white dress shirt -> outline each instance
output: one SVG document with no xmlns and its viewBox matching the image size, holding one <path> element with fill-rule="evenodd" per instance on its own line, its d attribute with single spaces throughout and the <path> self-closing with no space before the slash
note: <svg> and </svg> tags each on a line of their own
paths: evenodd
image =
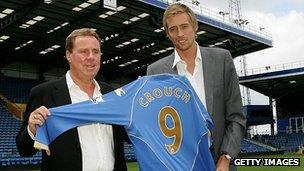
<svg viewBox="0 0 304 171">
<path fill-rule="evenodd" d="M 111 125 L 101 124 L 97 123 L 95 124 L 85 125 L 77 128 L 78 131 L 80 144 L 82 152 L 82 161 L 83 171 L 109 171 L 114 169 L 114 147 L 112 127 Z M 69 70 L 66 74 L 66 80 L 72 103 L 76 103 L 91 99 L 90 97 L 75 84 L 70 75 Z M 101 97 L 100 87 L 95 79 L 94 81 L 95 87 L 93 95 L 93 98 Z"/>
<path fill-rule="evenodd" d="M 205 93 L 204 82 L 203 70 L 202 59 L 200 49 L 197 43 L 196 42 L 197 50 L 195 60 L 195 65 L 193 75 L 187 70 L 187 66 L 186 62 L 182 60 L 176 50 L 175 48 L 174 52 L 174 56 L 175 56 L 172 68 L 177 67 L 178 74 L 184 76 L 189 80 L 191 84 L 198 96 L 201 101 L 204 105 L 207 110 L 206 103 Z"/>
<path fill-rule="evenodd" d="M 83 171 L 110 171 L 114 170 L 114 164 L 115 160 L 114 155 L 114 147 L 112 127 L 111 125 L 101 124 L 97 123 L 95 124 L 85 125 L 77 128 L 78 131 L 80 144 L 82 152 L 82 161 Z M 75 84 L 70 75 L 69 70 L 66 74 L 66 79 L 68 88 L 72 103 L 76 103 L 91 99 L 90 97 Z M 93 95 L 93 98 L 101 97 L 100 87 L 95 79 L 94 81 L 95 87 Z M 30 136 L 34 141 L 35 139 L 33 134 L 30 130 L 28 125 L 27 129 Z"/>
</svg>

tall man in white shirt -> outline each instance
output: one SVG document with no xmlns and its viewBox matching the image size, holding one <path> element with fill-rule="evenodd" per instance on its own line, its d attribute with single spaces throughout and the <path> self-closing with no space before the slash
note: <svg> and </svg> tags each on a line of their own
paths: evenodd
<svg viewBox="0 0 304 171">
<path fill-rule="evenodd" d="M 101 55 L 100 46 L 100 39 L 96 32 L 87 28 L 75 30 L 66 38 L 66 58 L 69 64 L 70 69 L 63 78 L 57 80 L 44 83 L 32 88 L 24 117 L 24 120 L 16 139 L 18 151 L 21 156 L 29 156 L 34 155 L 37 151 L 33 146 L 37 126 L 42 125 L 50 114 L 48 108 L 99 98 L 103 94 L 113 90 L 111 87 L 104 83 L 99 83 L 94 79 L 98 72 L 100 67 L 100 59 Z M 43 150 L 41 170 L 81 170 L 88 171 L 101 170 L 105 171 L 116 170 L 126 170 L 126 166 L 124 158 L 123 139 L 126 135 L 122 127 L 113 125 L 97 124 L 82 126 L 71 130 L 56 139 L 50 146 L 51 155 L 47 155 Z"/>
<path fill-rule="evenodd" d="M 242 111 L 242 107 L 238 79 L 230 52 L 224 49 L 200 47 L 195 40 L 198 27 L 198 23 L 195 15 L 191 9 L 180 3 L 176 3 L 169 6 L 165 12 L 163 18 L 163 25 L 167 35 L 175 47 L 174 53 L 164 58 L 163 58 L 148 66 L 147 71 L 147 75 L 166 73 L 185 75 L 189 80 L 191 84 L 214 121 L 215 129 L 213 136 L 214 140 L 214 146 L 210 149 L 213 153 L 217 171 L 225 171 L 229 170 L 229 165 L 231 158 L 236 157 L 240 149 L 240 144 L 246 131 L 246 119 Z M 235 167 L 230 166 L 230 170 L 235 170 Z"/>
</svg>

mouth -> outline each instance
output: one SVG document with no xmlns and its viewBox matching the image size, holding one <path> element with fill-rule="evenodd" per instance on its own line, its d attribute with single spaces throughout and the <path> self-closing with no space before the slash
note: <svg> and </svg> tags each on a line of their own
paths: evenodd
<svg viewBox="0 0 304 171">
<path fill-rule="evenodd" d="M 84 66 L 88 69 L 93 69 L 97 66 L 95 65 L 86 65 Z"/>
<path fill-rule="evenodd" d="M 184 44 L 186 41 L 186 39 L 181 39 L 183 40 L 178 40 L 176 41 L 180 44 Z"/>
</svg>

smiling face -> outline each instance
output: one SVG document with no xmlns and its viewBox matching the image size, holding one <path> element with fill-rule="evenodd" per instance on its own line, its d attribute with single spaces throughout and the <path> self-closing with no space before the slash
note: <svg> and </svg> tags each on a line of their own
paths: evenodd
<svg viewBox="0 0 304 171">
<path fill-rule="evenodd" d="M 189 21 L 189 16 L 187 15 L 188 14 L 184 12 L 182 13 L 181 13 L 174 15 L 171 16 L 166 19 L 167 29 L 168 27 L 167 34 L 169 38 L 172 42 L 177 50 L 180 51 L 185 51 L 189 49 L 194 46 L 195 46 L 195 33 L 196 31 Z"/>
<path fill-rule="evenodd" d="M 100 68 L 100 58 L 101 54 L 100 49 L 100 45 L 97 39 L 93 36 L 76 36 L 73 43 L 73 48 L 69 51 L 70 50 L 66 50 L 66 55 L 68 62 L 69 60 L 70 70 L 71 74 L 78 80 L 93 80 L 94 78 L 97 74 Z"/>
</svg>

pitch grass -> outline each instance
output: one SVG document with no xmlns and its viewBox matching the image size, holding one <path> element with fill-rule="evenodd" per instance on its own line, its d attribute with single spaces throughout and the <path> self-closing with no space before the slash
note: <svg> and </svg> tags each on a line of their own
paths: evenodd
<svg viewBox="0 0 304 171">
<path fill-rule="evenodd" d="M 237 171 L 304 171 L 304 155 L 295 154 L 291 154 L 291 153 L 289 154 L 271 155 L 266 155 L 252 156 L 249 158 L 300 158 L 300 166 L 289 166 L 291 167 L 281 166 L 244 166 L 238 167 Z M 127 163 L 128 171 L 137 171 L 139 170 L 137 162 L 129 162 Z M 157 169 L 157 166 L 156 167 Z"/>
<path fill-rule="evenodd" d="M 130 171 L 139 171 L 139 168 L 137 162 L 127 162 L 127 170 Z"/>
</svg>

